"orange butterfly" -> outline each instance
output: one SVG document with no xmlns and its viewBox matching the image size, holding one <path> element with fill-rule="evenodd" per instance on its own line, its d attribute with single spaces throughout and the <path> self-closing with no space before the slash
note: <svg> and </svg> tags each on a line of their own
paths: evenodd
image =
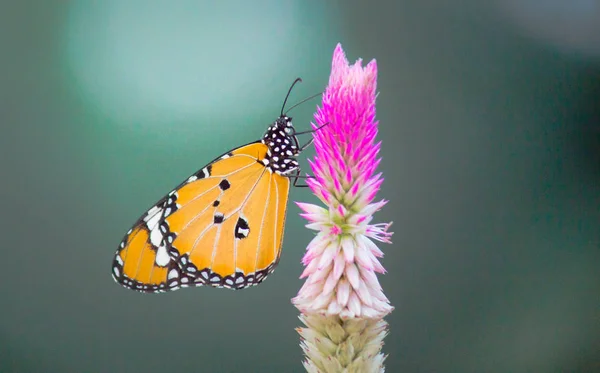
<svg viewBox="0 0 600 373">
<path fill-rule="evenodd" d="M 189 286 L 208 286 L 240 289 L 259 284 L 274 270 L 280 258 L 291 177 L 295 187 L 300 175 L 300 168 L 296 158 L 313 140 L 300 147 L 297 136 L 314 131 L 296 132 L 291 118 L 284 114 L 285 105 L 294 85 L 302 80 L 298 77 L 291 86 L 284 101 L 280 116 L 268 128 L 262 139 L 234 149 L 217 158 L 191 176 L 160 200 L 138 219 L 122 240 L 113 261 L 112 274 L 115 281 L 127 288 L 143 292 L 163 292 Z"/>
</svg>

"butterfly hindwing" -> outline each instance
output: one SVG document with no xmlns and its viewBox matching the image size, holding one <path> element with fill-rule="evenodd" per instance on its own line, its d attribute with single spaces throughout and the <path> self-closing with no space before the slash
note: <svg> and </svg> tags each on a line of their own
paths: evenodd
<svg viewBox="0 0 600 373">
<path fill-rule="evenodd" d="M 276 266 L 280 257 L 290 183 L 289 177 L 272 172 L 263 162 L 270 148 L 262 142 L 255 142 L 238 148 L 221 156 L 190 177 L 146 212 L 127 234 L 121 243 L 113 263 L 113 276 L 117 282 L 131 289 L 147 292 L 158 292 L 177 289 L 181 287 L 206 285 L 239 289 L 260 283 Z"/>
</svg>

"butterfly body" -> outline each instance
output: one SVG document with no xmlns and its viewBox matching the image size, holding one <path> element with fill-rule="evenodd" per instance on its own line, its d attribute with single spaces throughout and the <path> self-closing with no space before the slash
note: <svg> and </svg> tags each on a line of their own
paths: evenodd
<svg viewBox="0 0 600 373">
<path fill-rule="evenodd" d="M 282 116 L 275 121 L 272 126 L 270 126 L 260 142 L 268 147 L 266 157 L 261 161 L 269 171 L 281 175 L 289 175 L 298 169 L 299 165 L 296 158 L 300 151 L 297 139 L 293 134 L 294 130 L 291 118 L 286 116 Z"/>
<path fill-rule="evenodd" d="M 161 199 L 139 218 L 122 240 L 113 261 L 112 274 L 115 281 L 127 288 L 143 292 L 163 292 L 191 286 L 208 286 L 241 289 L 260 283 L 273 271 L 280 258 L 291 177 L 298 177 L 300 169 L 296 158 L 303 148 L 299 146 L 291 118 L 282 114 L 267 130 L 261 140 L 237 148 L 220 156 L 198 171 Z"/>
</svg>

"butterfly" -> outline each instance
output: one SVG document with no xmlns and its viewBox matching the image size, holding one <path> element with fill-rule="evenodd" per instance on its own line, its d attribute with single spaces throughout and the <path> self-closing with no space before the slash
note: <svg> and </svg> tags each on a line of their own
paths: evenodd
<svg viewBox="0 0 600 373">
<path fill-rule="evenodd" d="M 307 186 L 296 184 L 303 177 L 296 157 L 312 143 L 312 139 L 300 147 L 297 135 L 313 132 L 322 128 L 297 133 L 288 114 L 291 109 L 317 95 L 312 96 L 295 105 L 284 114 L 285 105 L 294 85 L 302 80 L 298 77 L 288 90 L 280 115 L 268 128 L 260 140 L 235 148 L 216 158 L 184 181 L 155 204 L 137 220 L 121 241 L 112 263 L 112 276 L 116 282 L 129 289 L 149 293 L 164 292 L 192 286 L 206 286 L 242 289 L 261 283 L 273 272 L 280 259 L 291 179 L 294 186 Z"/>
</svg>

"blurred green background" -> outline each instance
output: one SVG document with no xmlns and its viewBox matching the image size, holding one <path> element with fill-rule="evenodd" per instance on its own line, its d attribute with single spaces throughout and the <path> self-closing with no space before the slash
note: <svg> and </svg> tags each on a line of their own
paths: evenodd
<svg viewBox="0 0 600 373">
<path fill-rule="evenodd" d="M 600 60 L 600 5 L 595 1 L 467 1 L 450 6 L 444 2 L 282 1 L 232 2 L 99 1 L 12 1 L 0 5 L 0 109 L 2 164 L 2 270 L 0 274 L 0 372 L 301 372 L 302 354 L 294 328 L 301 324 L 290 301 L 300 287 L 301 256 L 312 235 L 298 216 L 298 207 L 290 205 L 282 260 L 274 275 L 261 286 L 238 292 L 201 288 L 148 296 L 123 289 L 111 280 L 110 263 L 125 230 L 158 198 L 219 153 L 258 138 L 277 115 L 286 90 L 296 76 L 304 79 L 290 98 L 293 103 L 325 88 L 334 46 L 341 41 L 350 60 L 377 58 L 379 69 L 378 117 L 385 179 L 380 197 L 391 200 L 375 221 L 394 221 L 394 244 L 382 246 L 387 274 L 380 280 L 395 309 L 388 318 L 391 334 L 385 339 L 388 372 L 600 372 Z M 308 129 L 317 99 L 294 110 L 294 121 L 298 129 Z M 291 200 L 315 201 L 307 189 L 293 189 Z"/>
</svg>

